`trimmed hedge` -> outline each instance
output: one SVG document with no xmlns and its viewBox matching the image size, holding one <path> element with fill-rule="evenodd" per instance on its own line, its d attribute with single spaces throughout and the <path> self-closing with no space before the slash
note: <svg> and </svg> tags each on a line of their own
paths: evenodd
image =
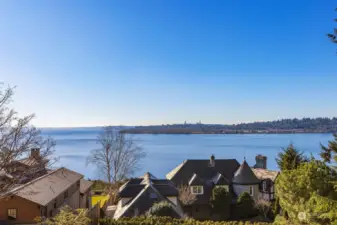
<svg viewBox="0 0 337 225">
<path fill-rule="evenodd" d="M 176 219 L 169 217 L 134 217 L 132 218 L 122 218 L 118 220 L 111 219 L 105 218 L 106 219 L 101 219 L 99 224 L 102 225 L 269 225 L 272 223 L 255 222 L 233 221 L 216 222 L 214 221 L 199 221 L 191 219 Z"/>
</svg>

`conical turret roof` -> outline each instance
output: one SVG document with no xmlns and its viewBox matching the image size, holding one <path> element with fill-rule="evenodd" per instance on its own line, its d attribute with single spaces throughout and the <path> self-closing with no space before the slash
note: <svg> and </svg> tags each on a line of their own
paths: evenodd
<svg viewBox="0 0 337 225">
<path fill-rule="evenodd" d="M 260 182 L 260 180 L 256 177 L 254 173 L 247 163 L 245 159 L 243 162 L 235 173 L 232 181 L 234 185 L 235 184 L 247 185 L 254 184 L 259 184 Z"/>
</svg>

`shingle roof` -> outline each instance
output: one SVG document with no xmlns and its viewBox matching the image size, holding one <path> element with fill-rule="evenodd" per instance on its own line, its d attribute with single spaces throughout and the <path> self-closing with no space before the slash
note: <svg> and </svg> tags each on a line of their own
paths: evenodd
<svg viewBox="0 0 337 225">
<path fill-rule="evenodd" d="M 152 174 L 148 173 L 147 173 L 142 177 L 144 178 L 135 178 L 131 179 L 121 187 L 120 186 L 119 192 L 119 196 L 122 197 L 134 197 L 138 195 L 146 186 L 146 185 L 150 184 L 155 188 L 164 196 L 177 196 L 178 194 L 178 190 L 176 189 L 171 181 L 162 179 L 158 179 L 153 176 L 147 176 Z"/>
<path fill-rule="evenodd" d="M 19 187 L 12 190 L 11 193 L 15 195 L 28 200 L 36 203 L 43 206 L 47 205 L 50 202 L 61 194 L 71 186 L 84 177 L 83 175 L 68 169 L 62 167 L 36 179 Z"/>
<path fill-rule="evenodd" d="M 192 175 L 196 173 L 199 177 L 206 178 L 212 179 L 216 174 L 216 173 L 220 173 L 226 177 L 230 182 L 235 172 L 240 166 L 236 159 L 215 159 L 215 167 L 209 167 L 209 160 L 187 160 L 174 169 L 166 175 L 166 178 L 170 180 L 177 185 L 187 185 Z"/>
<path fill-rule="evenodd" d="M 243 184 L 241 185 L 250 184 L 259 184 L 260 182 L 260 180 L 256 177 L 254 173 L 245 160 L 243 162 L 237 171 L 236 171 L 232 180 L 232 183 L 237 184 Z"/>
<path fill-rule="evenodd" d="M 275 171 L 259 168 L 252 168 L 252 170 L 258 179 L 262 180 L 269 179 L 273 181 L 274 182 L 279 174 L 279 171 Z"/>
<path fill-rule="evenodd" d="M 113 218 L 117 218 L 125 216 L 133 216 L 133 209 L 137 207 L 139 214 L 142 214 L 148 210 L 155 202 L 160 201 L 170 201 L 166 198 L 173 196 L 177 197 L 179 193 L 177 189 L 173 185 L 171 181 L 161 179 L 157 179 L 153 176 L 149 176 L 149 173 L 144 175 L 142 181 L 138 178 L 134 179 L 130 179 L 127 183 L 122 186 L 119 191 L 119 197 L 129 197 L 133 199 L 123 207 L 117 209 L 117 210 Z M 178 215 L 180 216 L 178 206 L 173 206 Z M 154 195 L 156 197 L 150 197 Z M 146 180 L 146 182 L 143 181 Z"/>
<path fill-rule="evenodd" d="M 83 194 L 88 191 L 88 190 L 93 184 L 93 182 L 83 179 L 81 179 L 80 182 L 80 193 Z"/>
</svg>

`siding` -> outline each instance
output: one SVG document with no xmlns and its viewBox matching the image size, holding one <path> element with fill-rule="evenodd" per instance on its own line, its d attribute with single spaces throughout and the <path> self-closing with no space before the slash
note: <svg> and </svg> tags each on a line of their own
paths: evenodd
<svg viewBox="0 0 337 225">
<path fill-rule="evenodd" d="M 236 195 L 238 196 L 243 193 L 245 192 L 249 193 L 249 187 L 253 186 L 253 194 L 252 198 L 255 200 L 257 200 L 259 197 L 260 193 L 259 189 L 259 185 L 258 184 L 254 185 L 242 185 L 234 184 L 233 187 L 233 189 Z"/>
<path fill-rule="evenodd" d="M 41 216 L 40 206 L 37 204 L 16 196 L 12 196 L 14 197 L 9 197 L 6 199 L 2 199 L 0 202 L 0 220 L 7 220 L 7 209 L 12 208 L 18 209 L 17 210 L 17 217 L 16 222 L 30 222 L 34 221 L 35 218 Z"/>
</svg>

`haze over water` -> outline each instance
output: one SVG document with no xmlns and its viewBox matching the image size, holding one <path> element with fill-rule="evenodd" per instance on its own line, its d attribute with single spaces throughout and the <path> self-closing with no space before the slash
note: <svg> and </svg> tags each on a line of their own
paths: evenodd
<svg viewBox="0 0 337 225">
<path fill-rule="evenodd" d="M 191 135 L 167 135 L 163 134 L 159 135 L 143 134 L 141 135 L 133 135 L 137 142 L 143 148 L 147 155 L 142 161 L 142 167 L 134 176 L 139 176 L 148 171 L 159 177 L 164 177 L 168 172 L 186 159 L 208 159 L 212 153 L 217 158 L 235 158 L 241 163 L 245 156 L 249 165 L 253 166 L 255 162 L 255 155 L 262 154 L 268 157 L 267 169 L 278 170 L 275 160 L 278 152 L 292 142 L 296 148 L 305 152 L 309 157 L 311 152 L 317 158 L 320 150 L 320 142 L 324 144 L 333 139 L 331 134 L 239 134 L 213 135 L 209 134 Z M 100 128 L 56 128 L 54 129 L 43 129 L 43 134 L 52 137 L 56 142 L 56 150 L 55 155 L 59 158 L 59 162 L 54 166 L 63 166 L 76 171 L 85 175 L 85 177 L 93 179 L 102 178 L 96 168 L 92 165 L 86 166 L 86 158 L 92 149 L 101 147 L 96 143 L 96 138 L 100 131 Z"/>
</svg>

